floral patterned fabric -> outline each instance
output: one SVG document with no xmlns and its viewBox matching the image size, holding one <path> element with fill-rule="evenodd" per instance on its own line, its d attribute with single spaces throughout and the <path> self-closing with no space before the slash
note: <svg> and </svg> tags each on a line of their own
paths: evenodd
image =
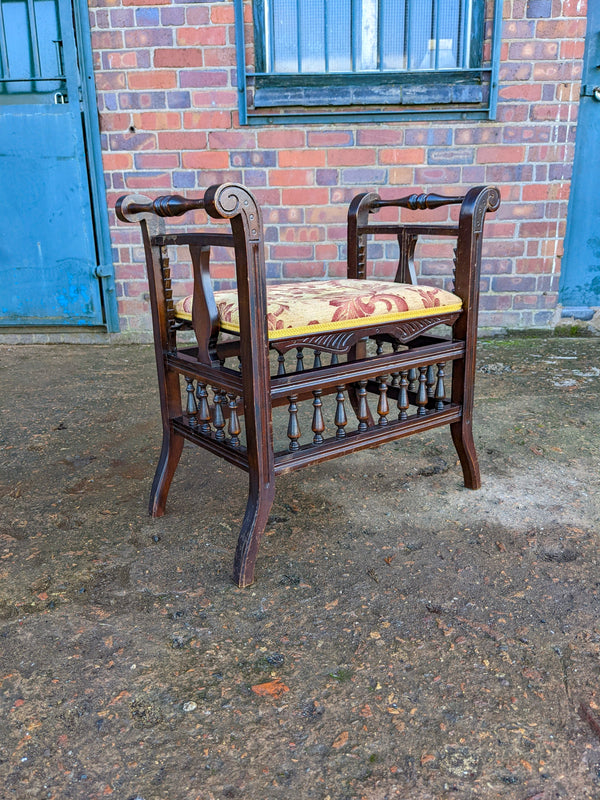
<svg viewBox="0 0 600 800">
<path fill-rule="evenodd" d="M 267 285 L 267 322 L 270 340 L 309 333 L 320 333 L 394 321 L 454 312 L 462 307 L 461 299 L 450 292 L 431 286 L 416 286 L 386 281 L 343 279 Z M 223 331 L 239 333 L 239 317 L 236 290 L 221 290 L 214 293 L 220 319 L 220 326 Z M 175 314 L 180 319 L 191 320 L 192 295 L 176 303 Z"/>
</svg>

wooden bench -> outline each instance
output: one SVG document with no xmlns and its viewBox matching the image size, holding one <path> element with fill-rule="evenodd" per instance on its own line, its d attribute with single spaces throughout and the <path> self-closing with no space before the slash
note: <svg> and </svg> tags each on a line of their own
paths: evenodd
<svg viewBox="0 0 600 800">
<path fill-rule="evenodd" d="M 259 544 L 273 503 L 276 476 L 300 467 L 448 424 L 468 488 L 479 488 L 480 476 L 471 428 L 482 235 L 486 212 L 497 210 L 501 198 L 496 187 L 474 186 L 461 197 L 415 194 L 388 201 L 373 193 L 358 194 L 349 205 L 347 279 L 267 284 L 261 209 L 248 189 L 232 183 L 209 187 L 202 198 L 126 196 L 116 203 L 119 220 L 140 223 L 146 257 L 163 427 L 163 445 L 150 497 L 150 514 L 163 515 L 168 492 L 186 439 L 249 473 L 249 494 L 234 561 L 234 580 L 242 587 L 252 583 Z M 452 237 L 456 242 L 453 292 L 417 283 L 413 258 L 419 237 Z M 393 281 L 374 281 L 367 278 L 368 241 L 375 234 L 394 238 L 399 246 L 398 269 Z M 212 248 L 231 248 L 237 279 L 234 291 L 213 291 L 209 268 Z M 177 300 L 174 296 L 169 250 L 187 247 L 193 276 L 193 295 Z M 163 219 L 199 209 L 206 211 L 207 225 L 192 233 L 166 226 Z M 423 222 L 375 222 L 370 218 L 386 207 L 423 211 Z M 459 204 L 458 222 L 427 222 L 428 210 Z M 177 346 L 178 332 L 193 329 L 197 346 Z M 310 431 L 299 424 L 299 408 L 309 404 Z M 284 431 L 274 431 L 274 419 L 284 418 Z M 212 223 L 210 218 L 230 220 L 228 226 Z M 331 415 L 324 414 L 324 399 L 331 405 Z M 305 351 L 311 351 L 312 364 L 305 363 Z"/>
</svg>

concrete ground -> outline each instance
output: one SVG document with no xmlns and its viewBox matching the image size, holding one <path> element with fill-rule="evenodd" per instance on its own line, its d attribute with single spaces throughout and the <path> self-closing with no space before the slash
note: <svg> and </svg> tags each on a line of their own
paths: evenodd
<svg viewBox="0 0 600 800">
<path fill-rule="evenodd" d="M 464 489 L 448 430 L 438 430 L 282 477 L 259 559 L 255 586 L 241 591 L 229 579 L 245 498 L 245 475 L 210 455 L 187 446 L 172 488 L 167 516 L 152 521 L 146 514 L 147 497 L 160 445 L 158 404 L 151 347 L 59 346 L 0 346 L 1 423 L 0 428 L 0 780 L 2 798 L 169 800 L 271 799 L 544 800 L 600 798 L 600 338 L 495 340 L 480 343 L 475 428 L 484 486 L 477 493 Z"/>
</svg>

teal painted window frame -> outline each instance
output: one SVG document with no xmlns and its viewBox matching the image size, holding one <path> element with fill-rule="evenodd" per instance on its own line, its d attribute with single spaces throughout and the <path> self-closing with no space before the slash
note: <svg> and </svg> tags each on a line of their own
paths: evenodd
<svg viewBox="0 0 600 800">
<path fill-rule="evenodd" d="M 265 16 L 263 0 L 253 0 L 254 70 L 248 71 L 246 67 L 246 44 L 243 18 L 244 0 L 234 0 L 240 123 L 246 125 L 347 122 L 379 122 L 406 119 L 496 119 L 502 14 L 502 0 L 475 0 L 469 48 L 469 66 L 449 69 L 324 72 L 277 72 L 268 66 L 269 57 L 265 50 Z M 486 3 L 491 10 L 491 19 L 483 20 Z M 484 47 L 489 56 L 484 60 Z"/>
</svg>

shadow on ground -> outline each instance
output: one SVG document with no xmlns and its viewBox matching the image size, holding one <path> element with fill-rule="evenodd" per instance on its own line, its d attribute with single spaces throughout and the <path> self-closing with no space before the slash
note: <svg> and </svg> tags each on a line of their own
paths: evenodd
<svg viewBox="0 0 600 800">
<path fill-rule="evenodd" d="M 0 777 L 6 798 L 173 800 L 271 799 L 460 800 L 582 800 L 600 797 L 600 620 L 599 616 L 600 346 L 599 339 L 530 339 L 482 343 L 479 350 L 475 430 L 484 484 L 480 492 L 465 491 L 448 431 L 439 430 L 282 477 L 257 566 L 257 584 L 243 591 L 232 585 L 229 574 L 245 500 L 245 475 L 210 455 L 186 448 L 164 518 L 152 520 L 146 514 L 147 497 L 160 445 L 158 402 L 150 347 L 17 346 L 0 348 L 2 412 L 0 468 Z"/>
</svg>

